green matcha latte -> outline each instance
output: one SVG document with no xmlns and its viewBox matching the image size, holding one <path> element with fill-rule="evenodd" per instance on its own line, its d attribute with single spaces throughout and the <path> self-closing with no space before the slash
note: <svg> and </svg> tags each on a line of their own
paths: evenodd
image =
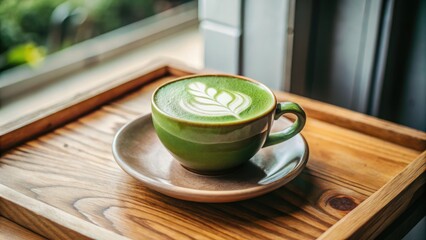
<svg viewBox="0 0 426 240">
<path fill-rule="evenodd" d="M 273 94 L 268 89 L 263 86 L 247 80 L 243 80 L 231 77 L 221 76 L 198 76 L 177 81 L 166 85 L 158 89 L 153 99 L 158 108 L 173 117 L 193 122 L 212 123 L 224 123 L 247 120 L 259 117 L 276 105 Z"/>
<path fill-rule="evenodd" d="M 157 136 L 165 147 L 180 164 L 191 171 L 203 174 L 220 174 L 238 166 L 252 158 L 262 147 L 280 143 L 292 137 L 302 129 L 306 119 L 304 111 L 297 104 L 289 102 L 277 104 L 274 94 L 265 86 L 252 80 L 243 77 L 228 75 L 197 75 L 184 77 L 171 82 L 166 83 L 155 91 L 151 102 L 152 112 L 152 120 Z M 274 119 L 286 113 L 291 113 L 297 115 L 297 120 L 289 127 L 278 132 L 270 134 L 272 123 Z"/>
</svg>

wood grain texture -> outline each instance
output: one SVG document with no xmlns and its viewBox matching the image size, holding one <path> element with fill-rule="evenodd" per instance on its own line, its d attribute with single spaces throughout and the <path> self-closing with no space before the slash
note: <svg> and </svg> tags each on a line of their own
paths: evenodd
<svg viewBox="0 0 426 240">
<path fill-rule="evenodd" d="M 325 232 L 319 239 L 373 239 L 409 207 L 412 202 L 417 199 L 413 197 L 423 194 L 426 177 L 425 171 L 426 163 L 426 151 L 411 163 L 397 176 L 383 186 L 380 190 L 376 192 L 360 205 L 347 215 L 340 221 Z"/>
<path fill-rule="evenodd" d="M 90 238 L 115 239 L 121 238 L 146 239 L 306 239 L 325 238 L 336 231 L 342 234 L 333 236 L 374 236 L 390 223 L 375 220 L 396 217 L 406 206 L 402 199 L 410 199 L 417 188 L 424 185 L 422 174 L 425 165 L 419 165 L 420 151 L 400 144 L 379 134 L 371 134 L 359 131 L 351 125 L 336 124 L 325 116 L 327 112 L 319 113 L 321 109 L 330 110 L 330 105 L 315 103 L 316 110 L 310 110 L 306 98 L 299 101 L 294 95 L 278 94 L 279 98 L 294 99 L 305 107 L 310 115 L 303 133 L 310 147 L 310 158 L 307 166 L 301 175 L 287 185 L 269 194 L 249 200 L 224 204 L 205 204 L 181 201 L 157 193 L 147 188 L 121 170 L 112 158 L 111 143 L 115 132 L 128 121 L 150 111 L 151 94 L 159 85 L 177 76 L 173 75 L 158 79 L 115 101 L 108 104 L 66 125 L 4 153 L 0 160 L 0 214 L 46 237 L 71 239 Z M 422 136 L 414 132 L 395 129 L 406 139 L 422 142 Z M 358 115 L 348 111 L 346 117 L 360 123 L 374 118 L 359 121 Z M 351 215 L 357 220 L 356 229 L 346 228 L 345 224 L 351 224 Z M 363 219 L 359 211 L 370 213 L 371 217 Z M 358 229 L 368 229 L 367 235 L 359 235 Z M 396 206 L 400 209 L 393 214 L 389 210 Z M 181 70 L 178 74 L 187 74 L 186 70 Z"/>
<path fill-rule="evenodd" d="M 279 92 L 275 92 L 279 100 L 284 101 L 295 101 L 304 107 L 309 117 L 328 122 L 338 126 L 342 126 L 349 129 L 383 139 L 390 142 L 420 151 L 426 150 L 426 133 L 421 131 L 393 123 L 380 119 L 360 113 L 354 112 L 350 110 L 336 106 L 288 93 Z"/>
<path fill-rule="evenodd" d="M 391 240 L 400 240 L 410 232 L 423 218 L 426 214 L 426 206 L 424 203 L 424 199 L 426 199 L 426 194 L 424 189 L 418 193 L 423 192 L 423 195 L 419 197 L 415 196 L 413 198 L 418 198 L 410 207 L 387 227 L 383 232 L 378 235 L 376 239 Z"/>
<path fill-rule="evenodd" d="M 39 235 L 24 228 L 12 222 L 5 218 L 0 216 L 0 239 L 15 240 L 41 240 L 46 239 Z"/>
<path fill-rule="evenodd" d="M 79 219 L 65 213 L 58 209 L 46 204 L 40 204 L 38 200 L 31 198 L 3 185 L 0 185 L 0 191 L 1 195 L 0 202 L 0 214 L 17 223 L 37 233 L 50 239 L 125 239 L 124 237 L 89 223 L 82 223 Z"/>
</svg>

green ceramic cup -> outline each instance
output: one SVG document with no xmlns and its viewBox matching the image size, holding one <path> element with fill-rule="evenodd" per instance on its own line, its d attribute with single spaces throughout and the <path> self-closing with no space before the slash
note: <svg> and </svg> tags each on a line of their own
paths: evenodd
<svg viewBox="0 0 426 240">
<path fill-rule="evenodd" d="M 151 102 L 153 124 L 156 132 L 161 142 L 180 164 L 187 169 L 197 173 L 213 175 L 222 173 L 236 168 L 253 157 L 261 148 L 280 143 L 291 138 L 300 132 L 304 127 L 306 120 L 306 116 L 303 110 L 298 104 L 291 102 L 285 102 L 277 103 L 276 98 L 271 90 L 262 84 L 250 79 L 244 77 L 231 75 L 198 75 L 188 76 L 166 83 L 158 88 L 154 93 Z M 248 81 L 262 88 L 272 101 L 262 109 L 261 113 L 254 117 L 246 119 L 227 122 L 206 122 L 190 120 L 168 114 L 160 108 L 156 102 L 157 94 L 160 89 L 176 82 L 201 76 L 204 77 L 232 78 L 233 81 Z M 297 118 L 295 122 L 287 128 L 279 132 L 270 133 L 272 123 L 286 113 L 294 114 Z"/>
</svg>

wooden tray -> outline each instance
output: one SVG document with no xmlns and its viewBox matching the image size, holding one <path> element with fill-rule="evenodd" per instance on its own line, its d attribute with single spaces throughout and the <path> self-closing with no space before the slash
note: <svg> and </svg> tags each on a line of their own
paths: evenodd
<svg viewBox="0 0 426 240">
<path fill-rule="evenodd" d="M 0 239 L 4 239 L 6 240 L 10 239 L 17 240 L 23 240 L 27 239 L 36 240 L 41 240 L 46 239 L 38 235 L 18 225 L 17 224 L 10 221 L 5 218 L 0 216 Z"/>
<path fill-rule="evenodd" d="M 307 166 L 301 175 L 287 185 L 273 192 L 254 199 L 229 204 L 204 204 L 181 201 L 160 194 L 148 189 L 120 169 L 113 159 L 111 152 L 111 142 L 116 131 L 126 122 L 150 111 L 150 98 L 153 91 L 158 85 L 179 76 L 191 74 L 193 70 L 162 63 L 157 63 L 131 76 L 126 76 L 108 84 L 80 95 L 71 100 L 56 105 L 50 113 L 27 116 L 14 124 L 4 127 L 0 140 L 2 155 L 0 159 L 0 215 L 45 237 L 55 239 L 125 239 L 166 238 L 187 239 L 315 239 L 372 238 L 378 236 L 420 196 L 425 182 L 426 134 L 421 132 L 337 107 L 291 94 L 275 92 L 279 100 L 290 100 L 300 103 L 308 114 L 307 126 L 302 132 L 310 147 L 310 158 Z"/>
</svg>

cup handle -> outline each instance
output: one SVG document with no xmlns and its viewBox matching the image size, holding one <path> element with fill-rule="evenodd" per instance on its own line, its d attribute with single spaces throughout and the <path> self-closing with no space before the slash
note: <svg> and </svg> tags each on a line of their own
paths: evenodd
<svg viewBox="0 0 426 240">
<path fill-rule="evenodd" d="M 297 118 L 295 122 L 289 127 L 279 132 L 271 133 L 269 134 L 263 147 L 274 145 L 285 141 L 291 138 L 302 130 L 305 124 L 306 120 L 306 115 L 304 111 L 298 104 L 291 102 L 283 102 L 277 104 L 276 113 L 275 111 L 274 119 L 277 120 L 285 113 L 290 113 L 295 114 Z"/>
</svg>

